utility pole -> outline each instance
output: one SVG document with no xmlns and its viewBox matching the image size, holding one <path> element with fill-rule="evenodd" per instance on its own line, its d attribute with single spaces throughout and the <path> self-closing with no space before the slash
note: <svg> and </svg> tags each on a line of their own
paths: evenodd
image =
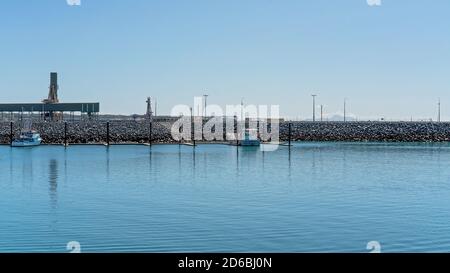
<svg viewBox="0 0 450 273">
<path fill-rule="evenodd" d="M 207 100 L 208 96 L 206 93 L 204 96 L 203 94 L 204 100 L 204 117 L 208 116 L 207 115 Z"/>
<path fill-rule="evenodd" d="M 317 95 L 313 94 L 310 96 L 312 96 L 313 102 L 313 122 L 315 122 L 315 99 Z"/>
<path fill-rule="evenodd" d="M 241 98 L 241 121 L 242 121 L 244 117 L 243 118 L 244 114 L 244 98 Z"/>
<path fill-rule="evenodd" d="M 438 121 L 440 124 L 441 120 L 441 101 L 439 97 L 438 102 Z"/>
<path fill-rule="evenodd" d="M 320 106 L 321 112 L 321 118 L 320 119 L 322 123 L 323 120 L 323 105 Z"/>
<path fill-rule="evenodd" d="M 344 122 L 346 122 L 346 102 L 347 98 L 344 98 Z"/>
</svg>

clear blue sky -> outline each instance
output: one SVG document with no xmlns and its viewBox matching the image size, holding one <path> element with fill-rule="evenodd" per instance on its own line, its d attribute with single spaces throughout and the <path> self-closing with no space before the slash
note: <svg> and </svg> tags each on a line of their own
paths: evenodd
<svg viewBox="0 0 450 273">
<path fill-rule="evenodd" d="M 327 114 L 342 111 L 343 98 L 348 97 L 349 111 L 359 117 L 416 118 L 436 118 L 437 100 L 441 96 L 444 119 L 450 119 L 450 0 L 383 0 L 380 7 L 371 7 L 363 0 L 126 0 L 82 0 L 82 5 L 77 7 L 68 6 L 65 0 L 16 0 L 2 1 L 0 11 L 0 102 L 38 102 L 47 95 L 49 71 L 60 72 L 60 99 L 65 102 L 78 101 L 100 101 L 104 113 L 144 113 L 146 96 L 158 97 L 159 113 L 168 113 L 174 104 L 192 104 L 194 95 L 201 95 L 206 91 L 210 96 L 209 103 L 238 104 L 242 96 L 247 103 L 264 104 L 279 104 L 282 115 L 306 118 L 311 116 L 311 92 L 318 93 L 317 104 L 324 104 Z"/>
</svg>

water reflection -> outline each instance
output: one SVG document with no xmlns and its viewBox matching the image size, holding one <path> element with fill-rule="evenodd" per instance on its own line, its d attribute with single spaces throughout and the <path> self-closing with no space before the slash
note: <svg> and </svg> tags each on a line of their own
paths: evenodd
<svg viewBox="0 0 450 273">
<path fill-rule="evenodd" d="M 260 150 L 262 151 L 262 173 L 266 172 L 265 171 L 265 151 L 264 149 Z"/>
<path fill-rule="evenodd" d="M 29 187 L 30 187 L 33 181 L 33 157 L 31 151 L 32 150 L 24 150 L 24 154 L 25 160 L 22 161 L 22 169 L 23 185 Z"/>
<path fill-rule="evenodd" d="M 106 176 L 107 182 L 110 182 L 110 152 L 109 145 L 106 150 Z"/>
<path fill-rule="evenodd" d="M 311 150 L 311 173 L 313 180 L 313 181 L 317 181 L 317 174 L 316 157 L 317 152 L 320 148 L 318 147 L 316 147 Z"/>
<path fill-rule="evenodd" d="M 193 173 L 194 178 L 196 173 L 196 172 L 195 168 L 196 170 L 196 150 L 194 146 L 193 148 L 192 157 L 192 161 L 193 167 L 192 165 Z"/>
<path fill-rule="evenodd" d="M 13 176 L 14 178 L 13 171 L 13 156 L 12 149 L 11 147 L 10 157 L 9 155 L 10 160 L 9 173 L 9 180 L 12 184 L 13 180 Z"/>
<path fill-rule="evenodd" d="M 205 152 L 203 154 L 203 175 L 206 180 L 208 177 L 208 158 L 207 154 L 209 153 Z"/>
<path fill-rule="evenodd" d="M 156 146 L 151 150 L 149 163 L 135 160 L 149 160 L 148 149 L 136 146 L 111 147 L 109 153 L 102 148 L 73 146 L 67 149 L 67 158 L 61 147 L 45 147 L 33 149 L 33 192 L 13 184 L 9 185 L 8 180 L 18 182 L 28 175 L 29 155 L 25 150 L 12 150 L 8 159 L 8 149 L 4 148 L 0 153 L 0 200 L 6 209 L 0 210 L 0 235 L 0 243 L 8 251 L 64 251 L 64 240 L 80 239 L 87 242 L 93 252 L 222 251 L 249 252 L 259 251 L 270 252 L 288 251 L 297 252 L 365 251 L 365 242 L 375 238 L 388 243 L 386 249 L 394 251 L 437 251 L 450 248 L 448 240 L 450 214 L 441 208 L 448 204 L 450 168 L 450 149 L 396 144 L 387 147 L 373 144 L 346 145 L 338 144 L 296 143 L 290 150 L 280 147 L 277 151 L 261 153 L 236 147 L 200 146 L 193 152 L 186 147 Z M 111 159 L 110 174 L 112 183 L 103 183 L 110 153 Z M 160 183 L 145 183 L 148 178 L 146 164 L 150 164 L 152 182 L 159 178 Z M 192 159 L 196 155 L 196 177 L 192 177 Z M 413 229 L 405 219 L 417 219 Z M 344 165 L 348 168 L 347 179 L 342 179 Z M 65 185 L 65 175 L 74 183 Z M 82 223 L 82 228 L 73 228 L 73 223 Z M 286 184 L 287 172 L 293 184 Z M 238 169 L 241 176 L 234 177 Z M 177 172 L 183 176 L 179 181 Z"/>
<path fill-rule="evenodd" d="M 57 208 L 58 200 L 58 191 L 57 193 L 58 187 L 58 173 L 59 175 L 58 168 L 58 161 L 52 158 L 49 162 L 49 192 L 51 207 L 53 208 Z"/>
<path fill-rule="evenodd" d="M 291 146 L 289 146 L 288 155 L 288 176 L 289 182 L 292 182 L 292 171 L 291 173 L 292 167 L 291 152 Z"/>
<path fill-rule="evenodd" d="M 67 149 L 65 146 L 64 153 L 64 182 L 66 185 L 68 180 L 67 173 Z"/>
<path fill-rule="evenodd" d="M 239 149 L 237 145 L 236 144 L 237 149 L 236 147 L 236 177 L 239 177 L 239 162 L 240 164 L 239 159 Z"/>
</svg>

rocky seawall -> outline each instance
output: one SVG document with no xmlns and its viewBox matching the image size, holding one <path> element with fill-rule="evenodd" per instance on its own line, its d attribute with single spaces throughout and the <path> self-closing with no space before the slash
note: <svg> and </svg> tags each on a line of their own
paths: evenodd
<svg viewBox="0 0 450 273">
<path fill-rule="evenodd" d="M 88 121 L 86 122 L 67 122 L 67 142 L 74 144 L 96 144 L 105 143 L 107 138 L 107 121 Z M 148 122 L 142 121 L 111 121 L 109 124 L 109 137 L 111 143 L 149 143 L 150 127 Z M 33 122 L 32 129 L 40 133 L 44 144 L 63 144 L 65 140 L 65 122 Z M 156 143 L 167 143 L 172 141 L 169 123 L 152 123 L 152 141 Z M 0 144 L 8 144 L 10 140 L 10 122 L 2 122 L 0 125 Z M 13 131 L 16 137 L 19 135 L 21 128 L 20 123 L 18 122 L 13 124 Z"/>
<path fill-rule="evenodd" d="M 292 132 L 291 137 L 293 141 L 348 141 L 401 142 L 439 142 L 450 141 L 450 123 L 444 122 L 440 123 L 426 122 L 291 122 L 291 128 Z M 289 123 L 284 123 L 280 125 L 280 133 L 282 141 L 288 139 Z"/>
<path fill-rule="evenodd" d="M 414 122 L 291 122 L 291 141 L 365 141 L 412 142 L 439 142 L 450 141 L 450 123 Z M 74 144 L 105 143 L 107 138 L 107 121 L 88 121 L 86 122 L 67 122 L 67 142 Z M 145 121 L 122 121 L 111 121 L 109 129 L 111 143 L 148 143 L 150 134 L 149 123 Z M 64 143 L 65 122 L 35 122 L 32 127 L 41 134 L 44 144 L 60 144 Z M 157 143 L 175 143 L 170 134 L 171 122 L 157 122 L 152 125 L 152 142 Z M 10 140 L 10 122 L 0 122 L 0 144 L 8 144 Z M 285 122 L 280 125 L 280 139 L 286 141 L 289 137 L 289 123 Z M 16 136 L 20 133 L 20 123 L 14 123 L 13 131 Z"/>
</svg>

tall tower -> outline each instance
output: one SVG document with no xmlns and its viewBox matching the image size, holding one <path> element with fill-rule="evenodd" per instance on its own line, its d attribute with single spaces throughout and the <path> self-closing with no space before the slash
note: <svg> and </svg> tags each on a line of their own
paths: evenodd
<svg viewBox="0 0 450 273">
<path fill-rule="evenodd" d="M 43 101 L 45 103 L 49 103 L 47 104 L 53 103 L 57 103 L 59 102 L 58 95 L 58 88 L 59 90 L 57 73 L 53 71 L 50 75 L 50 84 L 48 98 Z"/>
<path fill-rule="evenodd" d="M 151 120 L 153 116 L 152 105 L 151 97 L 148 97 L 146 102 L 147 104 L 147 108 L 146 117 Z"/>
</svg>

